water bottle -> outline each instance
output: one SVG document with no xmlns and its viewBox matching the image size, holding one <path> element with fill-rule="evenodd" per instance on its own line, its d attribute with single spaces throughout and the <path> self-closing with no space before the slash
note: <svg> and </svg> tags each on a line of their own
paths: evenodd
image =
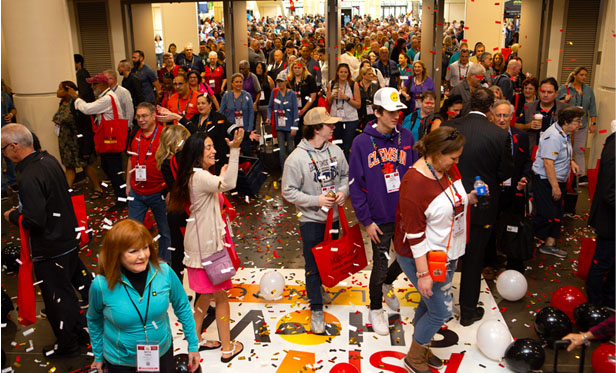
<svg viewBox="0 0 616 373">
<path fill-rule="evenodd" d="M 484 209 L 488 207 L 489 203 L 487 187 L 485 183 L 481 180 L 480 176 L 476 176 L 475 179 L 474 185 L 474 189 L 475 189 L 478 201 L 478 205 L 480 209 Z"/>
</svg>

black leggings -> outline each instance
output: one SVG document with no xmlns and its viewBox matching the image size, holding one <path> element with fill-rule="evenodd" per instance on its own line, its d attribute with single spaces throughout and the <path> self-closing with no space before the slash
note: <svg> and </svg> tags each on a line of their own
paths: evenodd
<svg viewBox="0 0 616 373">
<path fill-rule="evenodd" d="M 173 352 L 174 350 L 173 343 L 165 354 L 160 357 L 160 373 L 175 372 L 175 366 Z M 136 367 L 124 366 L 118 365 L 114 365 L 105 360 L 105 367 L 109 373 L 130 373 L 137 372 Z"/>
</svg>

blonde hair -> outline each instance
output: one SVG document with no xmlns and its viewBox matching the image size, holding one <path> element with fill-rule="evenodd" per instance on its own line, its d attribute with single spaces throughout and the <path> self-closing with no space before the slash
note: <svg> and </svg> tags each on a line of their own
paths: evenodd
<svg viewBox="0 0 616 373">
<path fill-rule="evenodd" d="M 169 125 L 164 128 L 161 134 L 158 148 L 155 155 L 157 169 L 161 169 L 163 162 L 179 151 L 182 147 L 186 139 L 190 136 L 190 132 L 182 125 Z"/>
<path fill-rule="evenodd" d="M 369 72 L 374 72 L 373 68 L 369 66 L 365 66 L 360 69 L 358 77 L 358 81 L 362 81 L 365 75 Z"/>
<path fill-rule="evenodd" d="M 115 224 L 107 233 L 103 239 L 100 254 L 98 273 L 106 278 L 108 288 L 112 290 L 121 277 L 121 256 L 128 250 L 132 248 L 141 248 L 148 245 L 150 253 L 149 261 L 155 268 L 160 269 L 157 249 L 154 245 L 153 239 L 147 228 L 139 222 L 129 219 L 125 219 Z"/>
<path fill-rule="evenodd" d="M 566 82 L 568 84 L 573 82 L 575 78 L 575 76 L 581 72 L 582 71 L 586 71 L 588 74 L 588 70 L 583 66 L 579 66 L 575 68 L 569 75 Z"/>
<path fill-rule="evenodd" d="M 420 64 L 418 65 L 422 66 L 422 82 L 426 80 L 427 78 L 427 72 L 426 67 L 424 62 L 420 60 L 413 62 L 413 70 L 415 65 L 416 64 Z M 414 77 L 414 73 L 413 71 L 413 75 Z"/>
<path fill-rule="evenodd" d="M 299 65 L 302 69 L 301 79 L 303 80 L 307 78 L 310 74 L 307 69 L 305 65 L 302 61 L 298 60 L 296 60 L 292 62 L 290 69 L 289 75 L 289 79 L 288 80 L 292 82 L 296 77 L 294 70 L 294 66 L 295 67 Z"/>
<path fill-rule="evenodd" d="M 496 85 L 494 85 L 489 87 L 489 89 L 494 92 L 495 97 L 495 101 L 501 100 L 504 98 L 503 95 L 502 89 L 498 86 Z M 498 97 L 495 96 L 498 94 Z"/>
</svg>

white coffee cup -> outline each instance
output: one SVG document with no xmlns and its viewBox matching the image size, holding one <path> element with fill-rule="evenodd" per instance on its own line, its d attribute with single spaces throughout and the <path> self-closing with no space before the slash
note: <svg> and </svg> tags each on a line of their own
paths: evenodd
<svg viewBox="0 0 616 373">
<path fill-rule="evenodd" d="M 535 114 L 534 115 L 534 119 L 537 120 L 541 120 L 539 121 L 543 120 L 543 115 L 541 113 L 537 113 Z"/>
</svg>

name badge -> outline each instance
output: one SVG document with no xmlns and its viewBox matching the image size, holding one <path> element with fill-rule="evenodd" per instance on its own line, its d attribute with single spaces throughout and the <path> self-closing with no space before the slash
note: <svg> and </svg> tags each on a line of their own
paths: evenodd
<svg viewBox="0 0 616 373">
<path fill-rule="evenodd" d="M 286 121 L 287 119 L 284 114 L 284 110 L 278 110 L 277 113 L 278 117 L 277 118 L 278 122 L 278 126 L 283 127 L 287 126 L 286 125 Z"/>
<path fill-rule="evenodd" d="M 136 351 L 137 351 L 137 372 L 160 372 L 160 352 L 158 344 L 138 343 Z"/>
<path fill-rule="evenodd" d="M 503 183 L 503 187 L 510 187 L 512 184 L 512 179 L 510 178 L 506 180 Z"/>
<path fill-rule="evenodd" d="M 244 125 L 243 116 L 241 111 L 235 111 L 235 124 L 239 126 L 243 126 Z"/>
<path fill-rule="evenodd" d="M 466 224 L 465 216 L 464 212 L 462 212 L 454 217 L 453 232 L 453 237 L 457 237 L 461 235 L 465 232 Z"/>
<path fill-rule="evenodd" d="M 297 106 L 298 108 L 302 107 L 301 101 L 301 97 L 299 92 L 297 92 L 296 95 L 297 102 Z"/>
<path fill-rule="evenodd" d="M 420 108 L 421 106 L 421 100 L 415 99 L 415 108 Z"/>
<path fill-rule="evenodd" d="M 209 80 L 209 86 L 212 88 L 216 87 L 215 86 L 215 81 L 216 80 L 213 79 Z"/>
<path fill-rule="evenodd" d="M 387 192 L 389 193 L 398 192 L 401 184 L 400 179 L 399 172 L 395 171 L 397 172 L 388 173 L 384 175 L 386 186 Z"/>
<path fill-rule="evenodd" d="M 373 115 L 374 111 L 373 110 L 373 106 L 371 104 L 367 104 L 369 105 L 366 105 L 366 114 L 369 115 Z"/>
<path fill-rule="evenodd" d="M 140 166 L 138 164 L 135 170 L 135 175 L 136 181 L 140 182 L 144 182 L 147 181 L 147 177 L 146 168 L 145 166 Z"/>
<path fill-rule="evenodd" d="M 384 86 L 386 87 L 389 86 L 390 79 L 391 78 L 387 77 L 382 78 L 384 79 L 384 84 L 385 82 Z"/>
<path fill-rule="evenodd" d="M 335 195 L 336 193 L 335 185 L 330 185 L 332 186 L 326 186 L 322 187 L 322 194 L 327 194 L 331 192 L 332 193 Z"/>
</svg>

